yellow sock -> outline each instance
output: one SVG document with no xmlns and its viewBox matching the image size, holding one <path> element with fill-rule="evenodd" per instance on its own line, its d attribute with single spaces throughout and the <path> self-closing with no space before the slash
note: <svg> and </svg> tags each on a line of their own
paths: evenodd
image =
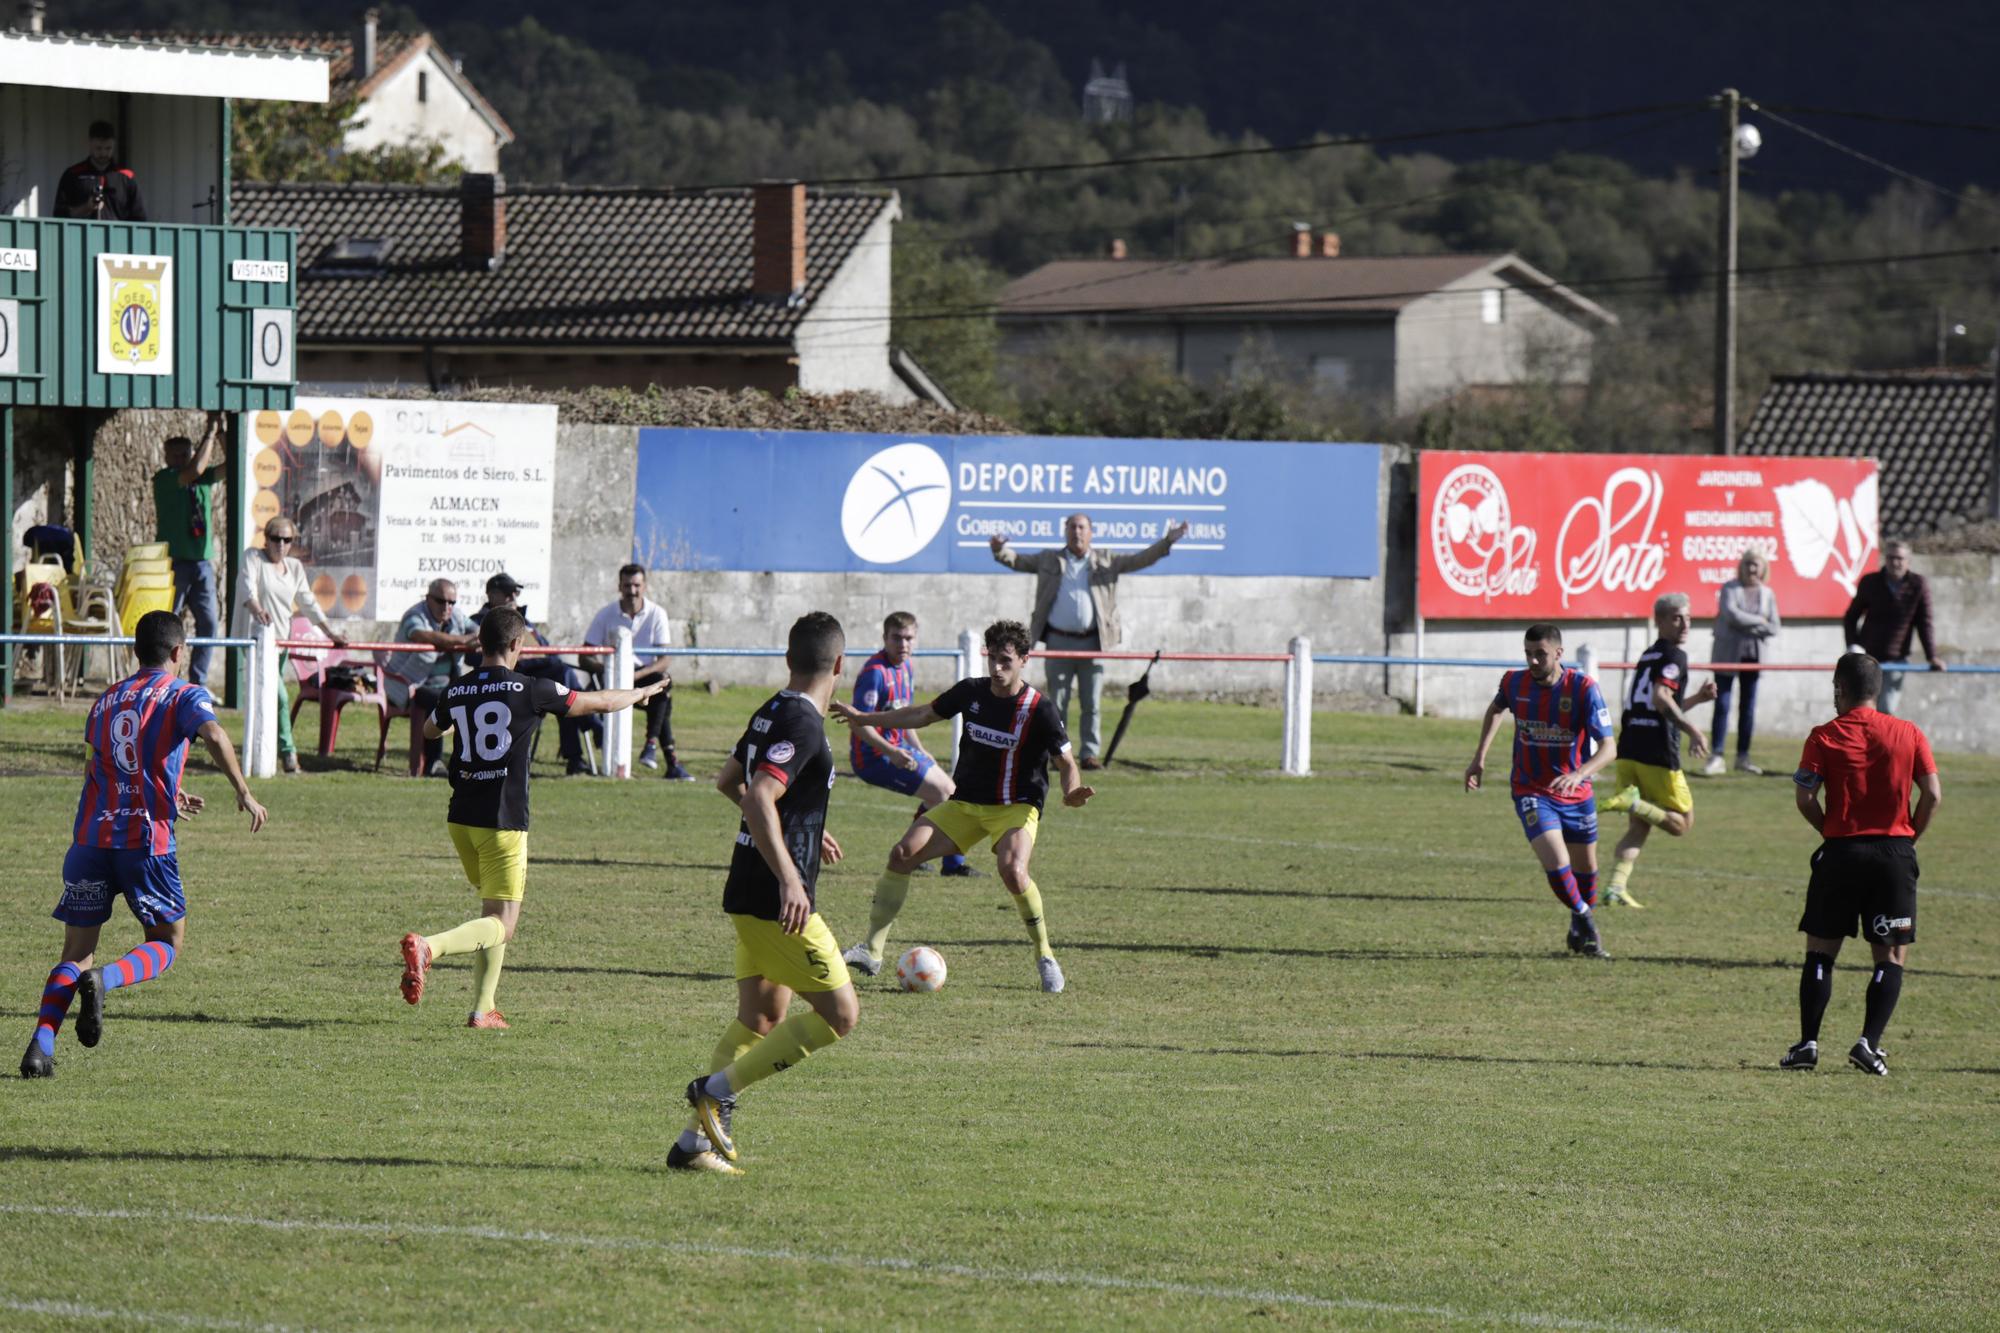
<svg viewBox="0 0 2000 1333">
<path fill-rule="evenodd" d="M 506 943 L 504 939 L 477 951 L 474 956 L 474 971 L 476 996 L 473 1013 L 485 1013 L 496 1009 L 496 992 L 505 957 Z"/>
<path fill-rule="evenodd" d="M 878 879 L 870 913 L 870 931 L 866 943 L 870 954 L 879 961 L 884 955 L 890 927 L 905 904 L 911 886 L 911 875 L 885 870 Z"/>
<path fill-rule="evenodd" d="M 831 1045 L 840 1038 L 814 1010 L 803 1008 L 781 1022 L 747 1051 L 735 1058 L 726 1071 L 731 1093 L 738 1094 L 756 1082 L 797 1064 L 815 1051 Z"/>
<path fill-rule="evenodd" d="M 758 1042 L 758 1036 L 739 1021 L 732 1020 L 713 1052 L 707 1070 L 711 1075 L 727 1068 Z M 700 1134 L 701 1126 L 697 1117 L 690 1113 L 684 1130 Z"/>
<path fill-rule="evenodd" d="M 1629 812 L 1655 828 L 1664 827 L 1669 813 L 1659 806 L 1641 799 L 1635 799 Z"/>
<path fill-rule="evenodd" d="M 1609 880 L 1609 890 L 1622 893 L 1628 885 L 1636 864 L 1636 860 L 1618 859 L 1612 869 Z"/>
<path fill-rule="evenodd" d="M 427 943 L 434 958 L 449 956 L 487 948 L 505 941 L 506 928 L 498 917 L 482 916 L 434 936 L 427 937 Z"/>
<path fill-rule="evenodd" d="M 1037 885 L 1031 880 L 1023 892 L 1013 896 L 1015 905 L 1025 924 L 1040 958 L 1054 958 L 1044 917 L 1042 900 Z"/>
</svg>

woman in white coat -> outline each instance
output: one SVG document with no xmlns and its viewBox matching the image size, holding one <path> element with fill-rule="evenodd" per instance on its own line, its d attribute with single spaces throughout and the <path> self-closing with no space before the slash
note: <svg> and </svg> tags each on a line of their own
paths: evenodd
<svg viewBox="0 0 2000 1333">
<path fill-rule="evenodd" d="M 242 558 L 233 636 L 248 637 L 253 625 L 277 624 L 282 637 L 287 633 L 295 610 L 327 635 L 334 647 L 345 647 L 347 641 L 333 630 L 312 592 L 310 576 L 302 561 L 290 554 L 297 541 L 297 529 L 290 519 L 280 515 L 266 523 L 264 546 L 246 549 Z M 291 727 L 290 708 L 282 693 L 278 717 L 278 748 L 283 771 L 296 772 L 300 769 Z M 280 681 L 289 654 L 279 651 Z"/>
</svg>

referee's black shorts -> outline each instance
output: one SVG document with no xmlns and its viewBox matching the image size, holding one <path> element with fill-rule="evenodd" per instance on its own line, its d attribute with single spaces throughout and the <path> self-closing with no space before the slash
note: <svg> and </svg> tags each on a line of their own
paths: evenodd
<svg viewBox="0 0 2000 1333">
<path fill-rule="evenodd" d="M 1908 945 L 1916 937 L 1916 894 L 1919 871 L 1912 838 L 1895 836 L 1858 836 L 1829 839 L 1813 854 L 1805 909 L 1798 928 L 1804 933 L 1823 938 L 1866 936 L 1873 944 Z"/>
</svg>

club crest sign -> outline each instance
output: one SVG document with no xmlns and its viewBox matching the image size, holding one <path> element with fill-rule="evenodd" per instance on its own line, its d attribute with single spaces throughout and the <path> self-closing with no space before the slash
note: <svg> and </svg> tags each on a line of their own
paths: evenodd
<svg viewBox="0 0 2000 1333">
<path fill-rule="evenodd" d="M 97 369 L 99 374 L 122 375 L 171 376 L 174 368 L 173 321 L 173 260 L 169 256 L 102 254 L 97 257 L 96 311 L 98 332 Z"/>
</svg>

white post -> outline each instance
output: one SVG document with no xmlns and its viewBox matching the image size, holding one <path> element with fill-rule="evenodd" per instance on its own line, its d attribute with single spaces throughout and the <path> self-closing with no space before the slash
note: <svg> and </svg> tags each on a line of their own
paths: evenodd
<svg viewBox="0 0 2000 1333">
<path fill-rule="evenodd" d="M 1415 622 L 1415 647 L 1414 656 L 1419 660 L 1414 669 L 1413 702 L 1413 715 L 1419 717 L 1424 715 L 1424 668 L 1421 663 L 1425 653 L 1425 622 L 1422 616 L 1418 615 Z"/>
<path fill-rule="evenodd" d="M 628 708 L 606 715 L 605 736 L 605 776 L 620 779 L 630 779 L 632 724 L 635 709 Z M 631 628 L 621 626 L 616 629 L 610 666 L 610 689 L 632 689 L 635 669 Z"/>
<path fill-rule="evenodd" d="M 958 639 L 959 660 L 958 664 L 960 681 L 983 673 L 979 656 L 981 641 L 980 635 L 974 629 L 962 629 Z M 960 757 L 962 730 L 962 718 L 954 717 L 952 721 L 952 744 L 953 766 L 955 770 Z"/>
<path fill-rule="evenodd" d="M 263 779 L 275 777 L 278 767 L 277 742 L 277 719 L 282 697 L 277 644 L 278 631 L 275 623 L 254 625 L 253 645 L 248 654 L 244 728 L 243 757 L 248 777 Z"/>
<path fill-rule="evenodd" d="M 1597 654 L 1589 644 L 1579 646 L 1576 656 L 1576 668 L 1586 678 L 1594 681 L 1597 676 Z"/>
<path fill-rule="evenodd" d="M 1292 639 L 1289 646 L 1291 657 L 1286 665 L 1282 771 L 1288 776 L 1309 776 L 1311 771 L 1311 724 L 1313 689 L 1313 664 L 1309 637 L 1297 636 Z"/>
</svg>

